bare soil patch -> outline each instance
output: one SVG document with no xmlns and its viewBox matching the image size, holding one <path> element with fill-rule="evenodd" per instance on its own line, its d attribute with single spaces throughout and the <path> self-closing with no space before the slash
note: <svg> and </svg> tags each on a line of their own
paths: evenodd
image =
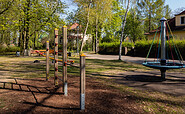
<svg viewBox="0 0 185 114">
<path fill-rule="evenodd" d="M 5 106 L 2 108 L 0 108 L 0 113 L 104 113 L 144 113 L 141 107 L 136 103 L 135 99 L 124 93 L 116 89 L 109 87 L 94 79 L 88 77 L 86 85 L 86 111 L 80 111 L 79 102 L 80 95 L 79 91 L 79 77 L 75 76 L 68 76 L 68 96 L 64 96 L 62 92 L 62 87 L 56 88 L 53 85 L 53 80 L 51 77 L 49 81 L 45 81 L 43 78 L 29 79 L 17 79 L 12 83 L 6 83 L 4 88 L 1 85 L 0 92 L 0 98 L 4 98 L 1 102 L 1 106 Z"/>
</svg>

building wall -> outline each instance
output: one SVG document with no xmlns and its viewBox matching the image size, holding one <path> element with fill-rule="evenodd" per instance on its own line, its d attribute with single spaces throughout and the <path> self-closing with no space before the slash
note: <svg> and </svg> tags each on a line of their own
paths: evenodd
<svg viewBox="0 0 185 114">
<path fill-rule="evenodd" d="M 154 40 L 153 39 L 155 35 L 155 33 L 148 35 L 147 34 L 147 38 L 150 40 Z M 158 32 L 156 35 L 156 39 L 159 35 L 159 34 Z"/>
<path fill-rule="evenodd" d="M 179 15 L 175 16 L 175 20 L 176 26 L 184 26 L 185 24 L 181 24 L 181 17 L 184 16 L 185 16 L 185 14 L 183 15 Z"/>
<path fill-rule="evenodd" d="M 180 39 L 182 39 L 180 40 L 185 39 L 185 31 L 173 31 L 174 38 Z M 155 33 L 154 33 L 150 35 L 147 35 L 149 40 L 153 40 L 153 39 L 155 35 Z M 159 33 L 157 33 L 156 38 L 159 36 Z"/>
</svg>

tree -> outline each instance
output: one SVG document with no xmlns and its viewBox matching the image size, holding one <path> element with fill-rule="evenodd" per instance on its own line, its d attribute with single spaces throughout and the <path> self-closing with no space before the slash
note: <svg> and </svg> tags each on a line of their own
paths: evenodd
<svg viewBox="0 0 185 114">
<path fill-rule="evenodd" d="M 124 37 L 124 31 L 126 23 L 127 15 L 129 9 L 130 1 L 130 0 L 127 1 L 127 6 L 126 10 L 123 21 L 121 22 L 123 22 L 122 25 L 122 29 L 120 41 L 119 52 L 119 60 L 121 60 L 122 48 L 122 44 Z"/>
<path fill-rule="evenodd" d="M 79 8 L 77 13 L 76 11 L 77 15 L 76 16 L 76 21 L 77 19 L 79 23 L 82 23 L 82 20 L 84 20 L 86 21 L 85 29 L 84 30 L 83 37 L 80 48 L 80 51 L 81 53 L 84 45 L 84 38 L 85 38 L 89 23 L 89 21 L 90 15 L 89 17 L 90 13 L 90 10 L 92 2 L 92 0 L 85 1 L 83 0 L 74 0 L 75 4 L 76 2 Z M 82 19 L 78 19 L 82 17 L 85 17 L 85 19 L 80 20 Z M 80 12 L 82 13 L 79 13 Z"/>
<path fill-rule="evenodd" d="M 120 26 L 122 23 L 122 16 L 123 16 L 125 11 L 117 1 L 113 1 L 113 5 L 112 10 L 113 13 L 111 19 L 105 23 L 105 25 L 103 29 L 103 37 L 101 42 L 112 42 L 119 41 L 120 39 L 121 34 L 120 29 L 121 31 L 121 26 Z"/>
<path fill-rule="evenodd" d="M 85 38 L 88 27 L 89 23 L 89 17 L 90 11 L 92 0 L 90 0 L 89 3 L 87 15 L 87 21 L 86 26 L 84 32 L 82 41 L 80 49 L 80 51 L 81 53 L 84 45 L 84 38 Z"/>
<path fill-rule="evenodd" d="M 128 15 L 127 20 L 126 26 L 125 29 L 126 33 L 124 34 L 127 34 L 131 40 L 135 43 L 135 41 L 139 39 L 143 39 L 144 37 L 144 28 L 142 24 L 142 18 L 141 18 L 139 14 L 138 16 L 137 10 L 133 8 L 131 8 Z"/>
<path fill-rule="evenodd" d="M 0 0 L 0 7 L 1 7 L 0 11 L 0 15 L 4 13 L 8 10 L 9 10 L 9 9 L 12 5 L 14 1 L 15 0 L 5 0 L 7 1 L 3 0 Z"/>
<path fill-rule="evenodd" d="M 169 17 L 170 11 L 169 7 L 164 5 L 165 0 L 142 0 L 138 3 L 138 7 L 141 13 L 140 15 L 142 15 L 144 20 L 145 32 L 149 32 L 154 29 L 158 26 L 160 21 L 159 20 L 164 16 L 165 16 Z"/>
<path fill-rule="evenodd" d="M 32 43 L 34 42 L 34 48 L 35 46 L 35 42 L 38 37 L 40 33 L 44 32 L 51 33 L 51 31 L 53 35 L 53 29 L 57 27 L 57 28 L 61 27 L 63 23 L 65 22 L 61 19 L 59 14 L 63 13 L 64 6 L 62 2 L 58 0 L 49 0 L 51 1 L 46 0 L 42 1 L 38 0 L 9 0 L 5 2 L 5 0 L 2 0 L 2 4 L 0 0 L 2 7 L 1 11 L 0 9 L 1 14 L 0 21 L 0 29 L 3 31 L 0 31 L 1 38 L 0 39 L 0 43 L 8 43 L 9 41 L 10 38 L 14 39 L 16 39 L 12 37 L 19 37 L 18 44 L 21 48 L 21 50 L 28 49 L 30 48 L 28 47 L 32 47 Z M 5 4 L 9 4 L 10 5 L 5 5 Z M 10 8 L 8 8 L 11 7 L 11 11 Z M 16 34 L 19 33 L 19 35 Z M 7 41 L 8 41 L 8 42 L 4 42 Z"/>
<path fill-rule="evenodd" d="M 165 5 L 167 6 L 164 6 L 164 10 L 163 10 L 165 18 L 167 19 L 171 19 L 169 18 L 173 17 L 171 10 L 169 7 L 169 5 Z"/>
<path fill-rule="evenodd" d="M 93 12 L 94 17 L 93 15 L 95 22 L 94 20 L 95 28 L 96 28 L 95 31 L 95 53 L 99 52 L 98 51 L 98 47 L 99 41 L 98 36 L 98 32 L 100 32 L 100 33 L 99 37 L 101 35 L 101 31 L 104 26 L 107 24 L 104 24 L 112 19 L 112 10 L 113 0 L 95 0 L 93 3 L 93 10 L 94 14 Z"/>
<path fill-rule="evenodd" d="M 87 29 L 90 23 L 93 27 L 97 28 L 95 30 L 95 39 L 96 37 L 95 44 L 95 52 L 97 52 L 98 36 L 101 36 L 101 29 L 104 25 L 105 22 L 110 19 L 110 17 L 112 13 L 112 1 L 114 0 L 91 0 L 87 1 L 81 0 L 76 0 L 73 2 L 77 3 L 77 4 L 79 8 L 76 17 L 80 24 L 81 24 L 85 26 L 84 31 L 84 38 L 88 30 Z M 83 46 L 83 42 L 82 40 L 81 50 L 82 52 Z"/>
</svg>

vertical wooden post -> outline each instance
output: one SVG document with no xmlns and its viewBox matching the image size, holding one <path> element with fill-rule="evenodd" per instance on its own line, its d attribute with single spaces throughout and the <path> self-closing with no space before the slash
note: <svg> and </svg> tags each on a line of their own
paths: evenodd
<svg viewBox="0 0 185 114">
<path fill-rule="evenodd" d="M 49 41 L 46 41 L 46 82 L 49 78 Z"/>
<path fill-rule="evenodd" d="M 54 32 L 55 39 L 54 40 L 54 66 L 55 70 L 54 77 L 55 77 L 54 82 L 55 86 L 58 86 L 58 29 L 55 29 Z"/>
<path fill-rule="evenodd" d="M 63 46 L 63 54 L 62 52 L 63 60 L 63 91 L 65 96 L 67 96 L 67 26 L 63 26 L 63 38 L 62 42 Z"/>
<path fill-rule="evenodd" d="M 85 55 L 83 54 L 81 55 L 80 56 L 80 108 L 81 110 L 85 110 L 85 79 L 86 81 L 85 76 Z"/>
</svg>

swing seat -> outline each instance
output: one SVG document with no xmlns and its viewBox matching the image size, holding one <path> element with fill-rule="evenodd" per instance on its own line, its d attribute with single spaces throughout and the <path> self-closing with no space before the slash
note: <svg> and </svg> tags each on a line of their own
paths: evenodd
<svg viewBox="0 0 185 114">
<path fill-rule="evenodd" d="M 160 65 L 162 64 L 159 62 L 146 62 L 142 63 L 143 65 L 151 68 L 160 69 L 166 69 L 164 70 L 171 69 L 176 69 L 185 68 L 185 65 L 182 63 L 180 63 L 168 62 L 164 65 Z"/>
</svg>

